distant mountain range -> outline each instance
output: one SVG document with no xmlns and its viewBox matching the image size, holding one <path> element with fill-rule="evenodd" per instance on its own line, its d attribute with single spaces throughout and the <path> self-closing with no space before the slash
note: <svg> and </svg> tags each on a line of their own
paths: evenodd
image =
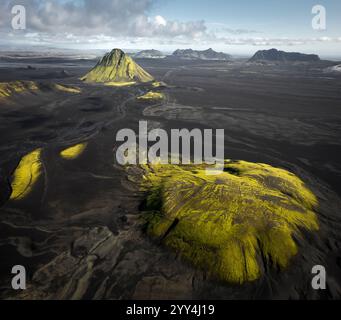
<svg viewBox="0 0 341 320">
<path fill-rule="evenodd" d="M 153 77 L 141 67 L 129 56 L 125 54 L 121 49 L 115 49 L 108 53 L 98 62 L 94 68 L 81 79 L 86 82 L 94 82 L 107 83 L 111 82 L 115 83 L 134 82 L 148 82 L 153 81 Z"/>
<path fill-rule="evenodd" d="M 195 50 L 191 49 L 187 49 L 183 50 L 179 49 L 175 51 L 172 55 L 172 57 L 189 60 L 213 60 L 226 61 L 231 60 L 231 56 L 225 53 L 219 52 L 214 51 L 211 47 L 210 49 L 202 51 Z"/>
<path fill-rule="evenodd" d="M 155 79 L 140 66 L 129 56 L 119 49 L 115 49 L 104 55 L 98 62 L 95 67 L 88 72 L 82 79 L 84 82 L 94 82 L 105 83 L 108 85 L 115 85 L 127 83 L 137 83 L 150 82 Z M 257 51 L 257 53 L 248 61 L 253 62 L 313 62 L 317 62 L 321 61 L 318 55 L 310 54 L 305 54 L 293 52 L 286 52 L 275 49 Z M 198 51 L 190 49 L 184 50 L 177 50 L 167 58 L 193 60 L 211 60 L 228 61 L 232 58 L 230 55 L 209 49 L 204 51 Z M 165 56 L 160 51 L 154 50 L 144 50 L 133 56 L 135 57 L 152 58 L 160 58 Z M 340 72 L 340 65 L 337 66 L 333 65 L 325 71 L 334 72 Z"/>
<path fill-rule="evenodd" d="M 144 50 L 132 55 L 135 58 L 158 59 L 168 58 L 172 58 L 190 60 L 210 60 L 227 61 L 231 60 L 231 56 L 225 53 L 217 52 L 210 48 L 211 49 L 201 51 L 197 50 L 189 49 L 179 49 L 175 51 L 171 55 L 167 55 L 157 50 L 151 49 L 153 50 Z"/>
<path fill-rule="evenodd" d="M 318 55 L 312 54 L 305 54 L 294 52 L 288 52 L 280 51 L 276 49 L 272 49 L 268 50 L 263 50 L 256 52 L 256 54 L 248 61 L 253 62 L 261 61 L 282 62 L 315 62 L 320 61 L 320 59 Z"/>
<path fill-rule="evenodd" d="M 153 50 L 144 50 L 137 53 L 132 56 L 135 58 L 139 58 L 156 59 L 161 59 L 166 57 L 167 56 L 160 51 L 152 49 Z"/>
</svg>

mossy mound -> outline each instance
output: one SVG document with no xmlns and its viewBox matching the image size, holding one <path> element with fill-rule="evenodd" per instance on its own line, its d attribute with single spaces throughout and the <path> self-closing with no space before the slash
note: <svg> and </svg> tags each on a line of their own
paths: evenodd
<svg viewBox="0 0 341 320">
<path fill-rule="evenodd" d="M 60 152 L 61 157 L 65 159 L 66 160 L 73 160 L 77 158 L 83 153 L 87 146 L 87 143 L 82 143 L 68 148 Z"/>
<path fill-rule="evenodd" d="M 11 81 L 13 82 L 8 82 L 0 83 L 0 98 L 6 98 L 10 97 L 15 94 L 22 94 L 22 93 L 34 91 L 39 90 L 38 86 L 35 82 L 31 81 Z"/>
<path fill-rule="evenodd" d="M 213 276 L 230 283 L 242 283 L 259 279 L 262 275 L 265 263 L 283 270 L 298 252 L 298 246 L 294 239 L 304 239 L 300 230 L 315 231 L 319 229 L 318 222 L 314 209 L 318 204 L 316 197 L 297 176 L 285 170 L 262 164 L 226 161 L 224 172 L 218 175 L 206 175 L 206 166 L 150 165 L 144 167 L 143 190 L 147 192 L 146 207 L 147 232 L 152 237 L 159 240 L 184 258 Z"/>
<path fill-rule="evenodd" d="M 110 82 L 113 83 L 117 83 L 124 82 L 122 83 L 141 82 L 150 82 L 154 80 L 152 76 L 136 63 L 134 62 L 132 58 L 125 54 L 121 49 L 115 49 L 106 54 L 89 73 L 84 76 L 81 80 L 88 82 L 106 83 Z"/>
<path fill-rule="evenodd" d="M 38 149 L 23 157 L 20 162 L 14 173 L 12 183 L 11 182 L 12 192 L 10 198 L 12 200 L 20 200 L 26 197 L 31 191 L 38 180 L 42 173 L 42 168 L 41 155 L 42 149 Z"/>
<path fill-rule="evenodd" d="M 149 92 L 137 98 L 140 100 L 161 100 L 165 98 L 165 95 L 162 93 L 161 92 L 149 91 Z"/>
<path fill-rule="evenodd" d="M 81 89 L 78 87 L 64 85 L 58 84 L 53 84 L 52 87 L 55 91 L 60 91 L 68 93 L 76 94 L 80 94 L 81 93 Z"/>
<path fill-rule="evenodd" d="M 54 83 L 45 84 L 32 81 L 12 81 L 10 82 L 6 82 L 0 83 L 0 98 L 9 98 L 15 95 L 20 94 L 30 93 L 45 92 L 54 92 L 59 91 L 68 93 L 77 94 L 81 93 L 81 89 L 77 87 Z"/>
</svg>

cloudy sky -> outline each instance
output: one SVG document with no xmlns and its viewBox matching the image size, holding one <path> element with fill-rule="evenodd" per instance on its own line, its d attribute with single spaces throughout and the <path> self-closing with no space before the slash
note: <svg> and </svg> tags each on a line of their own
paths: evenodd
<svg viewBox="0 0 341 320">
<path fill-rule="evenodd" d="M 108 49 L 119 47 L 126 49 L 149 49 L 153 48 L 168 51 L 180 48 L 206 49 L 210 47 L 216 50 L 237 54 L 251 54 L 256 50 L 274 47 L 285 50 L 317 53 L 323 56 L 341 56 L 341 0 L 335 0 L 193 0 L 43 0 L 0 0 L 0 49 L 38 46 L 79 49 Z M 312 7 L 317 4 L 324 5 L 327 13 L 327 30 L 319 31 L 312 29 Z M 13 30 L 11 21 L 13 17 L 11 10 L 14 5 L 23 5 L 26 9 L 26 30 Z"/>
</svg>

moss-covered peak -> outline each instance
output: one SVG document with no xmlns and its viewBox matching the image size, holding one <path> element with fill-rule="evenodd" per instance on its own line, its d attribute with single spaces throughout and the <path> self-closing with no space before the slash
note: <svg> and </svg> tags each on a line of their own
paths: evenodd
<svg viewBox="0 0 341 320">
<path fill-rule="evenodd" d="M 111 66 L 122 63 L 122 59 L 123 61 L 125 57 L 125 53 L 120 49 L 113 49 L 112 51 L 104 55 L 100 60 L 97 65 Z"/>
<path fill-rule="evenodd" d="M 83 81 L 90 82 L 110 83 L 119 82 L 117 83 L 126 82 L 148 82 L 153 81 L 153 77 L 142 68 L 129 56 L 125 54 L 121 49 L 115 49 L 110 52 L 104 55 L 90 72 L 82 78 Z"/>
</svg>

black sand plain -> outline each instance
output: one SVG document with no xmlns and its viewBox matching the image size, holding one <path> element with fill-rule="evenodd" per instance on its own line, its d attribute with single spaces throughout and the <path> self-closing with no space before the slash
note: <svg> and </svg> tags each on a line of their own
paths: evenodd
<svg viewBox="0 0 341 320">
<path fill-rule="evenodd" d="M 166 83 L 167 87 L 162 89 L 167 98 L 161 103 L 140 101 L 135 98 L 151 89 L 148 85 L 117 88 L 82 83 L 79 79 L 94 65 L 96 61 L 52 59 L 28 59 L 20 64 L 3 61 L 0 68 L 0 82 L 19 80 L 32 80 L 46 85 L 46 90 L 12 97 L 11 103 L 0 103 L 0 296 L 4 299 L 276 299 L 341 299 L 341 107 L 341 75 L 324 72 L 325 68 L 334 64 L 329 62 L 310 64 L 252 64 L 245 61 L 223 62 L 142 59 L 136 61 L 157 79 Z M 300 176 L 317 196 L 320 202 L 319 217 L 321 228 L 317 234 L 309 235 L 309 246 L 302 247 L 287 270 L 268 269 L 263 278 L 255 282 L 241 286 L 225 284 L 208 277 L 204 271 L 196 270 L 163 247 L 149 240 L 144 233 L 141 206 L 143 196 L 125 169 L 115 164 L 116 131 L 123 128 L 133 128 L 137 133 L 140 120 L 147 120 L 151 128 L 194 128 L 225 129 L 225 158 L 267 163 L 287 169 Z M 8 201 L 10 194 L 10 178 L 22 156 L 38 148 L 43 148 L 44 175 L 28 198 L 21 201 Z M 28 289 L 17 293 L 11 289 L 11 267 L 18 264 L 26 265 L 28 273 Z M 327 270 L 327 291 L 314 291 L 311 286 L 311 270 L 314 265 L 324 265 Z M 79 158 L 71 162 L 59 158 L 60 150 L 82 142 L 88 142 L 88 147 Z M 80 95 L 50 91 L 48 84 L 53 82 L 77 86 L 83 90 Z"/>
</svg>

